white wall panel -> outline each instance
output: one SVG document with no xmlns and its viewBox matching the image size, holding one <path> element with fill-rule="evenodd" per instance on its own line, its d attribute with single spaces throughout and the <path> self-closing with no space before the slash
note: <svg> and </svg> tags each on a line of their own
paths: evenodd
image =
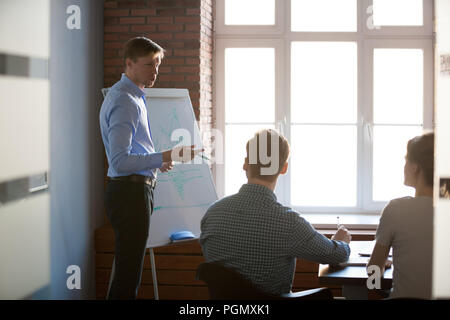
<svg viewBox="0 0 450 320">
<path fill-rule="evenodd" d="M 2 154 L 0 158 L 0 181 L 4 181 L 47 171 L 49 166 L 49 82 L 46 80 L 12 77 L 9 76 L 5 77 L 0 76 L 0 150 L 2 150 Z"/>
<path fill-rule="evenodd" d="M 32 293 L 42 287 L 49 284 L 50 280 L 50 236 L 49 193 L 45 193 L 23 200 L 9 203 L 0 207 L 0 233 L 1 237 L 0 246 L 0 299 L 20 299 Z"/>
<path fill-rule="evenodd" d="M 436 32 L 437 36 L 436 43 L 436 66 L 435 70 L 436 84 L 436 106 L 435 110 L 436 128 L 436 140 L 435 183 L 435 193 L 434 201 L 435 205 L 434 218 L 433 290 L 433 296 L 436 298 L 450 298 L 450 275 L 449 271 L 450 261 L 450 252 L 449 248 L 450 238 L 450 199 L 440 199 L 438 195 L 439 183 L 439 178 L 450 178 L 450 74 L 441 74 L 440 61 L 441 54 L 450 55 L 450 0 L 435 0 Z"/>
<path fill-rule="evenodd" d="M 49 58 L 49 35 L 50 13 L 49 8 L 50 4 L 50 0 L 0 0 L 0 53 L 6 53 L 10 54 L 45 58 Z"/>
</svg>

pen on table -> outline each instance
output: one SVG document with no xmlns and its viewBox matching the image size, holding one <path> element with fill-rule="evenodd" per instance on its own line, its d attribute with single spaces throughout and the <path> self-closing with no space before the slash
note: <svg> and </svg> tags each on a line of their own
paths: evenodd
<svg viewBox="0 0 450 320">
<path fill-rule="evenodd" d="M 210 159 L 204 155 L 199 153 L 200 154 L 196 154 L 199 156 L 203 159 L 210 161 Z"/>
</svg>

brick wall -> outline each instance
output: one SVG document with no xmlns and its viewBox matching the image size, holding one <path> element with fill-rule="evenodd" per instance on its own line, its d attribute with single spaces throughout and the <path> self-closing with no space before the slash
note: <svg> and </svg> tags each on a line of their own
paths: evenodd
<svg viewBox="0 0 450 320">
<path fill-rule="evenodd" d="M 213 17 L 213 0 L 105 0 L 104 5 L 104 86 L 109 87 L 119 80 L 123 69 L 122 56 L 124 43 L 132 37 L 143 36 L 150 38 L 162 46 L 167 51 L 159 70 L 159 75 L 154 88 L 185 88 L 189 90 L 194 112 L 201 131 L 206 137 L 213 126 L 212 109 L 212 69 L 213 35 L 212 31 Z M 203 142 L 207 152 L 209 149 L 209 140 Z"/>
</svg>

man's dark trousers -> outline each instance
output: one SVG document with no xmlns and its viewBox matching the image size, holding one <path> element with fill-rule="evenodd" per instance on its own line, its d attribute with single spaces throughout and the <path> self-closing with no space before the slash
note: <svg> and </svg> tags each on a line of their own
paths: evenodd
<svg viewBox="0 0 450 320">
<path fill-rule="evenodd" d="M 147 241 L 149 233 L 150 217 L 153 210 L 153 188 L 145 183 L 126 181 L 108 181 L 106 189 L 105 202 L 107 215 L 113 227 L 115 236 L 115 261 L 113 278 L 107 299 L 136 299 L 138 289 L 140 284 Z"/>
</svg>

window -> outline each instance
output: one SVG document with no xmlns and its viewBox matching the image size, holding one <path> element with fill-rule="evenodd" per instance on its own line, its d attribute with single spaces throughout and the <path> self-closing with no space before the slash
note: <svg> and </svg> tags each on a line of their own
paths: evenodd
<svg viewBox="0 0 450 320">
<path fill-rule="evenodd" d="M 374 25 L 383 26 L 419 26 L 423 25 L 423 0 L 373 0 L 373 19 Z"/>
<path fill-rule="evenodd" d="M 275 0 L 226 0 L 225 3 L 225 25 L 274 25 L 275 21 Z M 253 15 L 248 13 L 255 9 L 253 8 L 258 8 L 258 14 Z"/>
<path fill-rule="evenodd" d="M 287 137 L 291 145 L 291 154 L 288 173 L 280 178 L 275 191 L 279 201 L 302 212 L 356 212 L 363 213 L 378 212 L 391 198 L 412 195 L 413 189 L 403 186 L 403 167 L 407 140 L 432 127 L 433 98 L 432 59 L 432 0 L 218 0 L 216 5 L 215 86 L 216 114 L 217 123 L 225 138 L 224 164 L 216 164 L 216 179 L 219 196 L 226 196 L 237 192 L 246 179 L 242 166 L 245 158 L 245 143 L 260 128 L 278 128 Z"/>
</svg>

